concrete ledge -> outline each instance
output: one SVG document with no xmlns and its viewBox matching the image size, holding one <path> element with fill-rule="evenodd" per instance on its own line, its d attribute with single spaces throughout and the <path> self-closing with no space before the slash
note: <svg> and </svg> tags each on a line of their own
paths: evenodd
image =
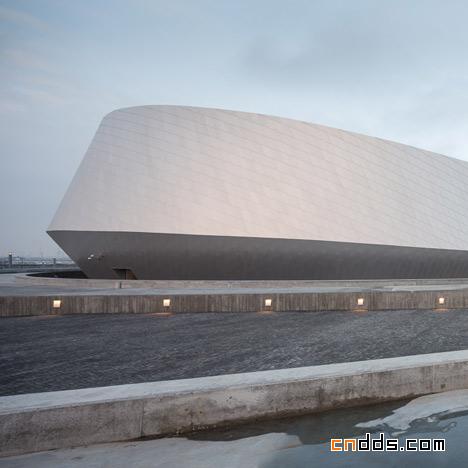
<svg viewBox="0 0 468 468">
<path fill-rule="evenodd" d="M 468 309 L 468 289 L 452 289 L 450 290 L 388 291 L 372 290 L 336 292 L 298 292 L 282 293 L 268 292 L 262 293 L 248 292 L 227 294 L 223 293 L 172 293 L 156 291 L 152 294 L 114 294 L 92 295 L 85 294 L 25 296 L 0 296 L 0 317 L 60 314 L 131 313 L 152 313 L 243 312 L 276 311 L 280 312 L 295 311 L 374 310 L 429 309 Z M 53 300 L 60 300 L 60 308 L 53 308 Z M 170 299 L 170 307 L 164 307 L 163 299 Z M 271 299 L 271 306 L 265 307 L 265 299 Z M 444 297 L 444 304 L 439 303 L 439 297 Z M 363 299 L 362 304 L 358 303 L 359 298 Z"/>
<path fill-rule="evenodd" d="M 273 418 L 326 410 L 332 408 L 365 404 L 399 399 L 443 391 L 468 388 L 468 350 L 378 360 L 190 379 L 3 397 L 0 398 L 0 453 L 5 456 L 52 449 L 173 434 L 222 425 L 229 425 L 261 418 Z"/>
</svg>

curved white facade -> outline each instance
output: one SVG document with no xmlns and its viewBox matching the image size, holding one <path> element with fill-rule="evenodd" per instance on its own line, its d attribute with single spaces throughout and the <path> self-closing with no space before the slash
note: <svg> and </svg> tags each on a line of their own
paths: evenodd
<svg viewBox="0 0 468 468">
<path fill-rule="evenodd" d="M 93 246 L 89 236 L 76 254 L 70 246 L 71 241 L 61 241 L 62 233 L 136 233 L 182 235 L 225 238 L 319 241 L 370 246 L 393 246 L 427 249 L 468 251 L 468 163 L 401 144 L 299 121 L 256 114 L 223 110 L 173 106 L 144 106 L 113 111 L 104 118 L 49 228 L 49 232 L 89 275 L 112 276 L 112 270 L 130 267 L 112 264 L 112 246 Z M 83 258 L 95 255 L 110 260 L 105 274 Z M 151 276 L 146 268 L 143 277 Z M 205 271 L 202 277 L 213 276 Z"/>
</svg>

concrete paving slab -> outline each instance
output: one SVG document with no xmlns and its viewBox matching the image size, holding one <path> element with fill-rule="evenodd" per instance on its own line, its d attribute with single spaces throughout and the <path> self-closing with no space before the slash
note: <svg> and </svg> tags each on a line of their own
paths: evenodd
<svg viewBox="0 0 468 468">
<path fill-rule="evenodd" d="M 348 280 L 332 281 L 328 280 L 320 281 L 315 280 L 241 281 L 154 281 L 148 280 L 136 281 L 98 280 L 30 277 L 26 274 L 2 274 L 0 278 L 0 296 L 19 296 L 86 295 L 163 295 L 171 294 L 178 295 L 201 294 L 245 294 L 280 293 L 348 292 L 395 291 L 427 291 L 468 289 L 468 279 L 386 280 Z"/>
</svg>

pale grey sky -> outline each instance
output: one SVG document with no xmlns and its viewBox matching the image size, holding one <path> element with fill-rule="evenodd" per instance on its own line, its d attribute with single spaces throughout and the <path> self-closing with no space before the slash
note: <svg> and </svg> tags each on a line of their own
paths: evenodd
<svg viewBox="0 0 468 468">
<path fill-rule="evenodd" d="M 57 254 L 58 248 L 44 233 L 100 121 L 105 114 L 119 107 L 147 104 L 177 104 L 225 108 L 291 117 L 390 139 L 468 160 L 468 2 L 461 0 L 319 0 L 235 0 L 126 0 L 0 0 L 0 257 L 11 251 L 20 254 Z"/>
</svg>

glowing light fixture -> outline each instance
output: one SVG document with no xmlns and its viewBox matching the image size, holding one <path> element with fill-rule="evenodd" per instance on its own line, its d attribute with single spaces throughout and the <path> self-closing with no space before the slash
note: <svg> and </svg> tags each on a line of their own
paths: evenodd
<svg viewBox="0 0 468 468">
<path fill-rule="evenodd" d="M 271 307 L 272 305 L 272 299 L 265 299 L 265 302 L 264 300 L 265 307 Z"/>
<path fill-rule="evenodd" d="M 443 297 L 439 297 L 438 300 L 439 305 L 444 305 L 445 303 L 445 298 Z"/>
<path fill-rule="evenodd" d="M 163 306 L 166 307 L 170 307 L 171 301 L 170 299 L 163 299 Z"/>
<path fill-rule="evenodd" d="M 61 306 L 61 300 L 53 300 L 53 308 L 60 308 Z"/>
<path fill-rule="evenodd" d="M 358 298 L 357 301 L 357 305 L 360 306 L 364 305 L 364 298 Z"/>
</svg>

